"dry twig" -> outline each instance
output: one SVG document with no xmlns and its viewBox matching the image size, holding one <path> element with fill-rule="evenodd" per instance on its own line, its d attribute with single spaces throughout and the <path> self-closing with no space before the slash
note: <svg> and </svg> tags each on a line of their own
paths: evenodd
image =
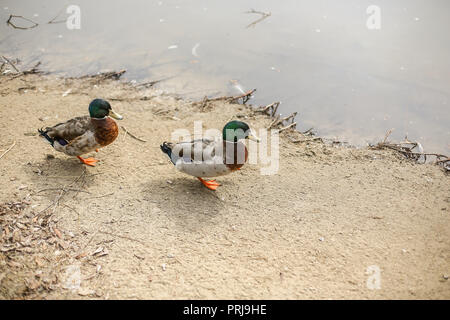
<svg viewBox="0 0 450 320">
<path fill-rule="evenodd" d="M 257 89 L 253 89 L 251 90 L 246 92 L 238 96 L 223 96 L 215 98 L 209 98 L 205 97 L 201 102 L 194 102 L 194 105 L 200 103 L 203 108 L 205 107 L 208 102 L 219 101 L 224 100 L 222 101 L 226 101 L 230 103 L 238 103 L 241 98 L 242 100 L 242 104 L 244 104 L 250 100 L 253 94 L 256 90 Z"/>
<path fill-rule="evenodd" d="M 121 238 L 137 242 L 144 245 L 148 245 L 147 244 L 140 240 L 132 238 L 127 236 L 115 234 L 110 232 L 99 230 L 100 233 L 106 234 L 112 236 Z"/>
<path fill-rule="evenodd" d="M 136 88 L 145 87 L 143 88 L 148 88 L 152 87 L 156 84 L 160 83 L 160 82 L 172 79 L 174 77 L 168 77 L 166 78 L 165 78 L 157 80 L 147 82 L 135 85 Z"/>
<path fill-rule="evenodd" d="M 374 149 L 390 149 L 395 151 L 401 154 L 407 158 L 416 162 L 420 162 L 420 159 L 423 158 L 423 163 L 427 162 L 427 156 L 431 156 L 435 157 L 434 163 L 441 166 L 446 172 L 450 172 L 450 158 L 445 155 L 434 153 L 427 153 L 423 152 L 420 143 L 410 141 L 405 137 L 404 141 L 397 143 L 389 142 L 388 139 L 389 135 L 393 132 L 390 129 L 386 134 L 382 142 L 380 142 L 375 145 L 369 145 L 369 148 Z M 415 151 L 416 148 L 419 149 L 419 152 Z"/>
<path fill-rule="evenodd" d="M 3 153 L 0 155 L 0 159 L 8 152 L 16 145 L 16 141 L 14 141 L 12 145 Z"/>
<path fill-rule="evenodd" d="M 17 73 L 21 73 L 20 72 L 18 69 L 9 59 L 2 55 L 3 60 L 13 67 L 15 69 Z"/>
<path fill-rule="evenodd" d="M 295 129 L 297 123 L 296 122 L 292 122 L 292 123 L 286 126 L 279 129 L 279 132 L 281 132 L 288 129 L 293 128 Z"/>
<path fill-rule="evenodd" d="M 102 72 L 92 75 L 85 75 L 78 78 L 79 79 L 86 79 L 84 78 L 96 79 L 100 81 L 103 80 L 110 79 L 119 80 L 120 78 L 126 71 L 124 68 L 123 70 L 117 71 L 106 72 Z"/>
<path fill-rule="evenodd" d="M 323 142 L 323 139 L 319 137 L 313 137 L 315 138 L 304 139 L 290 140 L 291 142 L 296 143 L 310 142 L 314 141 L 318 141 Z"/>
<path fill-rule="evenodd" d="M 67 17 L 65 20 L 61 20 L 55 21 L 61 14 L 64 10 L 64 9 L 65 8 L 61 9 L 57 15 L 52 19 L 48 22 L 48 24 L 52 24 L 65 23 L 67 21 Z"/>
<path fill-rule="evenodd" d="M 125 131 L 125 133 L 129 135 L 133 138 L 139 141 L 143 142 L 147 142 L 147 141 L 143 139 L 138 137 L 131 133 L 123 126 L 120 127 Z"/>
<path fill-rule="evenodd" d="M 42 71 L 38 70 L 38 68 L 41 63 L 42 62 L 37 62 L 32 68 L 27 70 L 21 71 L 8 59 L 4 56 L 2 56 L 3 59 L 15 69 L 17 73 L 13 74 L 10 78 L 10 79 L 14 79 L 19 77 L 23 75 L 35 74 L 39 74 L 43 73 Z"/>
<path fill-rule="evenodd" d="M 106 197 L 114 194 L 114 192 L 113 192 L 111 193 L 110 193 L 94 197 L 87 198 L 87 200 L 96 199 Z"/>
<path fill-rule="evenodd" d="M 267 114 L 271 117 L 274 117 L 280 104 L 280 102 L 274 102 L 266 106 L 260 107 L 259 109 L 255 110 L 255 112 L 259 112 Z"/>
<path fill-rule="evenodd" d="M 251 9 L 251 10 L 244 13 L 251 14 L 258 14 L 262 17 L 254 21 L 248 25 L 247 24 L 246 28 L 253 27 L 258 23 L 262 22 L 262 21 L 270 16 L 271 16 L 271 14 L 270 12 L 268 13 L 263 12 L 254 10 L 255 9 Z"/>
</svg>

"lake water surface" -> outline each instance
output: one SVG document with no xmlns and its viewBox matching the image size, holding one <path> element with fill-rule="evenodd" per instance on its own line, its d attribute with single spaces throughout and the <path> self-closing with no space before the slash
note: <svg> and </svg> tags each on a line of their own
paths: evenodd
<svg viewBox="0 0 450 320">
<path fill-rule="evenodd" d="M 25 65 L 41 61 L 43 70 L 73 76 L 107 70 L 127 69 L 126 79 L 138 81 L 168 79 L 158 84 L 159 88 L 191 98 L 238 93 L 257 87 L 253 104 L 266 104 L 280 100 L 282 114 L 298 111 L 299 130 L 314 127 L 320 135 L 337 138 L 358 145 L 379 141 L 388 129 L 395 128 L 392 138 L 401 139 L 407 134 L 410 140 L 419 140 L 426 151 L 450 153 L 450 0 L 379 0 L 375 1 L 355 0 L 336 1 L 262 0 L 221 1 L 217 0 L 179 1 L 115 1 L 99 0 L 95 1 L 3 0 L 0 5 L 0 54 L 20 58 Z M 65 10 L 70 4 L 79 6 L 81 14 L 80 30 L 69 30 L 65 23 L 47 24 L 61 12 L 56 21 L 69 17 Z M 10 14 L 21 15 L 38 23 L 37 27 L 26 30 L 15 29 L 5 24 Z M 369 16 L 365 11 L 371 4 L 380 7 L 381 26 L 380 30 L 369 30 L 365 24 Z M 262 15 L 245 13 L 252 9 L 272 14 L 261 22 L 247 27 Z M 16 25 L 30 25 L 27 21 L 14 20 Z"/>
</svg>

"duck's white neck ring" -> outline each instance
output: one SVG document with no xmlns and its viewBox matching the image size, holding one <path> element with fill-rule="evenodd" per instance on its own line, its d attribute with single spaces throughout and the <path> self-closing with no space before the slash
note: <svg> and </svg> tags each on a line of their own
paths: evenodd
<svg viewBox="0 0 450 320">
<path fill-rule="evenodd" d="M 108 117 L 106 116 L 102 118 L 90 118 L 93 120 L 98 120 L 96 121 L 103 120 L 104 120 Z"/>
</svg>

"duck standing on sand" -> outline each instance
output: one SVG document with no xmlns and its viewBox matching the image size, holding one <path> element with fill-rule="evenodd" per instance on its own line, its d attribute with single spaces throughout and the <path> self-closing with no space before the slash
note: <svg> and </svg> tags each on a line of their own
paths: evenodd
<svg viewBox="0 0 450 320">
<path fill-rule="evenodd" d="M 259 140 L 247 124 L 241 121 L 234 120 L 229 122 L 224 126 L 222 139 L 210 139 L 206 138 L 194 140 L 189 142 L 181 142 L 176 144 L 168 142 L 165 142 L 160 146 L 162 151 L 167 154 L 177 170 L 198 178 L 209 190 L 216 190 L 220 185 L 214 180 L 206 181 L 201 178 L 226 175 L 241 168 L 247 160 L 248 156 L 248 152 L 243 140 L 250 139 L 259 142 Z"/>
<path fill-rule="evenodd" d="M 118 137 L 118 127 L 115 121 L 111 117 L 120 121 L 123 117 L 113 111 L 110 105 L 106 100 L 100 99 L 94 99 L 89 105 L 89 116 L 76 117 L 63 123 L 60 123 L 52 127 L 48 127 L 44 130 L 38 129 L 39 134 L 47 140 L 53 147 L 57 151 L 62 152 L 70 156 L 75 156 L 83 163 L 93 167 L 98 160 L 91 158 L 82 159 L 81 155 L 88 153 L 110 144 Z"/>
</svg>

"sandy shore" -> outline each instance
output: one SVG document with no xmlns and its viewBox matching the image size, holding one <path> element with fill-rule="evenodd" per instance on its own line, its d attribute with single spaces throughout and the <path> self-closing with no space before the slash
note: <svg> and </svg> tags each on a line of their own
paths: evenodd
<svg viewBox="0 0 450 320">
<path fill-rule="evenodd" d="M 152 88 L 137 87 L 112 80 L 86 79 L 59 79 L 49 76 L 29 75 L 15 78 L 0 76 L 0 154 L 12 147 L 0 160 L 0 297 L 58 299 L 74 298 L 219 299 L 249 298 L 266 299 L 393 299 L 450 299 L 450 179 L 439 166 L 415 164 L 393 151 L 334 147 L 315 141 L 300 143 L 290 142 L 297 133 L 287 130 L 280 135 L 280 168 L 276 175 L 260 175 L 260 165 L 246 165 L 242 170 L 218 179 L 222 186 L 215 192 L 207 190 L 195 179 L 177 172 L 158 147 L 177 128 L 193 129 L 194 120 L 202 120 L 205 126 L 221 129 L 230 118 L 240 117 L 257 129 L 269 126 L 271 119 L 242 105 L 218 101 L 202 105 L 165 95 Z M 36 134 L 36 129 L 87 113 L 88 102 L 97 97 L 106 98 L 125 118 L 120 124 L 143 142 L 133 138 L 122 129 L 116 142 L 94 155 L 100 161 L 95 168 L 82 166 L 77 160 L 56 152 Z"/>
</svg>

